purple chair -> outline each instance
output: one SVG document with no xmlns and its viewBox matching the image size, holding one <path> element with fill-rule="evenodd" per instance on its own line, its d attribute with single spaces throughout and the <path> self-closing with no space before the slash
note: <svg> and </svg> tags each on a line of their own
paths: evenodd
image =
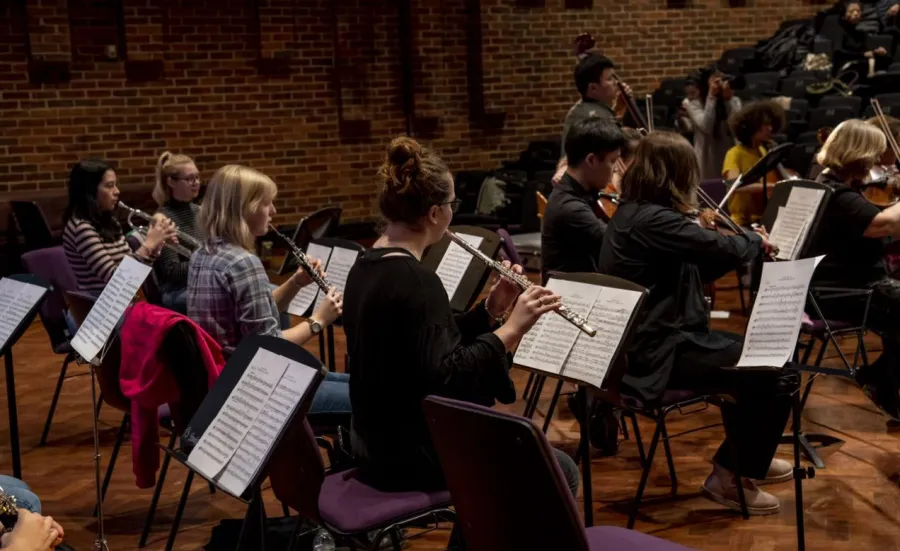
<svg viewBox="0 0 900 551">
<path fill-rule="evenodd" d="M 523 261 L 509 232 L 505 229 L 499 229 L 495 231 L 502 238 L 500 255 L 502 260 L 508 260 L 513 264 L 518 264 L 524 266 Z"/>
<path fill-rule="evenodd" d="M 280 501 L 298 512 L 300 518 L 313 520 L 335 535 L 365 540 L 367 534 L 375 532 L 374 540 L 367 544 L 370 550 L 380 549 L 383 538 L 389 535 L 395 550 L 399 551 L 401 538 L 400 527 L 425 519 L 455 521 L 455 515 L 450 508 L 450 495 L 448 491 L 426 492 L 381 492 L 359 481 L 357 469 L 327 475 L 314 433 L 305 418 L 302 423 L 295 423 L 284 437 L 269 465 L 269 475 L 273 492 Z"/>
<path fill-rule="evenodd" d="M 688 548 L 645 534 L 618 527 L 606 526 L 584 529 L 575 503 L 549 444 L 541 431 L 527 419 L 465 402 L 431 396 L 423 401 L 426 418 L 444 470 L 459 520 L 457 526 L 461 531 L 467 551 L 518 551 L 524 549 L 583 551 L 599 550 L 612 551 L 684 551 Z"/>
<path fill-rule="evenodd" d="M 41 446 L 45 446 L 69 363 L 74 359 L 74 352 L 69 342 L 70 335 L 66 318 L 67 307 L 64 292 L 77 289 L 77 282 L 61 245 L 27 252 L 22 257 L 23 265 L 27 271 L 50 283 L 51 289 L 46 300 L 41 304 L 40 315 L 41 321 L 49 338 L 54 352 L 64 356 L 63 362 L 40 441 Z"/>
</svg>

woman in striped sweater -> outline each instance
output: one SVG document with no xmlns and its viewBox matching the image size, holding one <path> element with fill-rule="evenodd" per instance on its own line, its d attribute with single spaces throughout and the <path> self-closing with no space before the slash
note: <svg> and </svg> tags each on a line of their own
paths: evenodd
<svg viewBox="0 0 900 551">
<path fill-rule="evenodd" d="M 200 188 L 200 175 L 194 161 L 186 155 L 174 154 L 166 151 L 159 158 L 156 171 L 156 183 L 153 193 L 153 198 L 160 207 L 158 212 L 171 219 L 178 230 L 200 241 L 196 220 L 199 206 L 192 202 L 197 198 Z M 158 260 L 153 266 L 161 292 L 163 306 L 186 315 L 187 311 L 187 279 L 189 259 L 181 256 L 171 249 L 163 249 Z"/>
<path fill-rule="evenodd" d="M 115 171 L 105 162 L 98 160 L 83 160 L 76 164 L 71 171 L 68 184 L 69 202 L 65 215 L 66 224 L 63 235 L 64 250 L 75 275 L 80 290 L 91 292 L 99 295 L 124 257 L 129 254 L 146 263 L 153 263 L 166 241 L 175 241 L 175 225 L 162 214 L 156 215 L 149 227 L 146 241 L 132 254 L 114 214 L 119 195 Z"/>
</svg>

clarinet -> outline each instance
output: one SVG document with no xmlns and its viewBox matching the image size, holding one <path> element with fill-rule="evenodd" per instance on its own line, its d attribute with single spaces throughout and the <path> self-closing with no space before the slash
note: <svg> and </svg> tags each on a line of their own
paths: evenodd
<svg viewBox="0 0 900 551">
<path fill-rule="evenodd" d="M 322 277 L 311 265 L 306 254 L 291 240 L 277 230 L 271 223 L 268 227 L 289 246 L 298 263 L 323 292 L 327 293 L 332 286 L 329 282 Z"/>
<path fill-rule="evenodd" d="M 455 243 L 503 277 L 511 281 L 520 287 L 523 291 L 533 285 L 532 283 L 525 275 L 516 273 L 510 268 L 505 267 L 501 262 L 493 260 L 478 249 L 467 242 L 451 231 L 446 229 L 446 235 Z M 567 309 L 564 305 L 561 305 L 554 311 L 559 315 L 572 324 L 591 337 L 595 337 L 596 331 L 587 324 L 586 320 L 577 314 Z"/>
</svg>

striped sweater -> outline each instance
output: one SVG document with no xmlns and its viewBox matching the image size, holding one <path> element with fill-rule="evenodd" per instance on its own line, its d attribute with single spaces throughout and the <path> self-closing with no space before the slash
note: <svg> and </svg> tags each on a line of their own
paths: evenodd
<svg viewBox="0 0 900 551">
<path fill-rule="evenodd" d="M 94 292 L 102 291 L 124 257 L 131 252 L 124 236 L 113 242 L 105 242 L 91 223 L 85 220 L 77 219 L 73 217 L 67 222 L 63 234 L 63 244 L 65 253 L 73 271 L 80 290 Z"/>
<path fill-rule="evenodd" d="M 169 247 L 164 247 L 154 265 L 154 270 L 161 290 L 165 292 L 173 292 L 186 288 L 187 283 L 189 260 L 181 256 Z M 171 219 L 178 229 L 196 239 L 200 240 L 200 235 L 196 222 L 199 206 L 193 203 L 188 203 L 170 200 L 165 204 L 158 211 Z M 182 242 L 183 246 L 190 248 L 188 244 Z"/>
</svg>

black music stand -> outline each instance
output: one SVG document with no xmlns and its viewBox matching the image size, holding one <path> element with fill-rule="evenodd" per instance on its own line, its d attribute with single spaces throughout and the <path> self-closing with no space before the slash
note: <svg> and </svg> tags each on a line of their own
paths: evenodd
<svg viewBox="0 0 900 551">
<path fill-rule="evenodd" d="M 648 291 L 644 288 L 628 281 L 607 275 L 591 273 L 567 273 L 551 272 L 548 277 L 598 286 L 640 292 L 641 296 L 636 304 L 617 348 L 613 354 L 602 384 L 600 388 L 589 385 L 583 381 L 563 374 L 559 375 L 517 364 L 514 365 L 544 377 L 549 377 L 574 383 L 580 388 L 578 394 L 585 412 L 585 419 L 581 425 L 580 438 L 577 455 L 582 459 L 582 475 L 585 523 L 586 528 L 593 526 L 592 484 L 591 463 L 590 422 L 593 406 L 600 400 L 610 403 L 621 403 L 621 381 L 627 370 L 627 358 L 624 352 L 628 347 Z"/>
<path fill-rule="evenodd" d="M 772 171 L 777 170 L 779 165 L 787 158 L 793 143 L 788 142 L 778 145 L 770 150 L 749 170 L 736 180 L 732 182 L 731 187 L 726 194 L 726 197 L 730 197 L 734 190 L 744 186 L 754 184 L 761 180 L 763 184 L 763 189 L 764 205 L 768 206 L 767 177 L 768 173 Z"/>
<path fill-rule="evenodd" d="M 21 453 L 20 446 L 14 372 L 13 347 L 34 320 L 51 286 L 32 274 L 18 274 L 9 277 L 9 279 L 41 287 L 44 291 L 36 302 L 18 322 L 0 352 L 4 357 L 10 433 L 10 440 L 13 468 L 13 477 L 22 479 Z"/>
<path fill-rule="evenodd" d="M 256 475 L 247 488 L 237 499 L 248 505 L 237 545 L 237 551 L 252 551 L 265 549 L 265 528 L 266 516 L 261 494 L 262 485 L 268 475 L 266 466 L 280 443 L 288 427 L 306 416 L 314 394 L 327 372 L 323 365 L 308 351 L 282 338 L 260 335 L 249 335 L 244 337 L 229 359 L 222 372 L 186 428 L 182 436 L 180 449 L 172 449 L 167 446 L 160 445 L 164 452 L 187 468 L 188 473 L 167 542 L 166 551 L 172 550 L 194 476 L 199 476 L 228 495 L 233 495 L 211 477 L 207 477 L 187 463 L 188 456 L 203 434 L 211 424 L 259 349 L 264 349 L 315 369 L 316 373 L 297 405 L 285 420 L 267 455 L 262 460 Z"/>
<path fill-rule="evenodd" d="M 476 259 L 472 259 L 450 302 L 452 312 L 459 313 L 468 311 L 476 301 L 489 277 L 490 269 L 484 264 Z M 490 258 L 495 260 L 503 239 L 494 231 L 476 226 L 462 225 L 448 228 L 455 233 L 471 235 L 481 237 L 482 241 L 478 249 Z M 432 271 L 436 271 L 451 242 L 445 234 L 439 242 L 431 246 L 425 253 L 421 264 Z"/>
<path fill-rule="evenodd" d="M 329 371 L 334 372 L 336 367 L 334 336 L 334 326 L 342 326 L 342 318 L 338 318 L 335 322 L 327 327 L 324 331 L 319 333 L 320 358 L 323 362 L 327 362 Z M 313 239 L 311 242 L 316 244 L 334 249 L 336 247 L 357 251 L 357 260 L 366 251 L 365 247 L 354 241 L 338 238 L 325 237 Z M 327 361 L 326 358 L 326 337 L 327 339 Z M 314 300 L 312 308 L 314 308 L 317 300 Z"/>
<path fill-rule="evenodd" d="M 834 190 L 830 186 L 817 182 L 799 179 L 786 182 L 776 187 L 764 213 L 761 221 L 765 228 L 771 232 L 780 208 L 786 206 L 793 188 L 804 188 L 823 191 L 823 196 L 808 232 L 806 241 L 800 245 L 799 259 L 809 256 L 809 249 Z M 842 439 L 823 433 L 809 433 L 799 430 L 798 441 L 803 455 L 819 469 L 824 468 L 824 463 L 817 451 L 817 448 L 828 447 L 835 449 L 845 443 Z M 821 313 L 815 297 L 817 290 L 811 288 L 809 294 L 809 303 L 825 325 L 825 336 L 839 350 L 836 336 Z M 805 406 L 812 383 L 811 378 L 800 402 L 800 417 Z M 805 365 L 812 351 L 813 339 L 810 339 L 809 348 L 798 365 Z M 782 438 L 782 443 L 792 443 L 795 437 L 793 434 L 785 434 Z M 854 371 L 852 366 L 841 353 L 841 355 L 851 376 Z M 827 343 L 823 342 L 823 351 Z M 753 278 L 758 285 L 758 278 Z"/>
</svg>

